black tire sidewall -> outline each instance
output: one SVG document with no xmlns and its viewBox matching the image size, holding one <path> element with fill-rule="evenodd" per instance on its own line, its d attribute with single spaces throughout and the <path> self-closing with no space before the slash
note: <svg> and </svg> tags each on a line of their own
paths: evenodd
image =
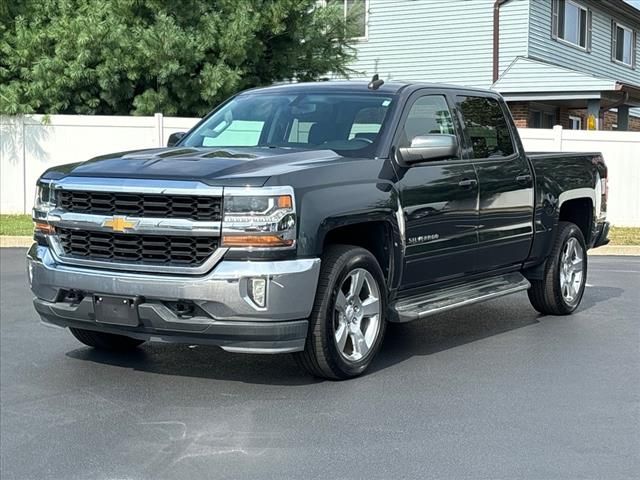
<svg viewBox="0 0 640 480">
<path fill-rule="evenodd" d="M 323 333 L 327 348 L 334 365 L 343 376 L 351 377 L 359 375 L 367 368 L 380 348 L 384 336 L 386 325 L 385 316 L 387 305 L 387 292 L 383 274 L 375 258 L 365 250 L 354 247 L 354 255 L 344 255 L 333 265 L 329 274 L 332 276 L 330 292 L 321 310 L 324 324 Z M 362 268 L 368 271 L 377 283 L 380 294 L 381 310 L 380 326 L 375 343 L 363 358 L 356 362 L 351 362 L 343 358 L 336 345 L 333 327 L 335 303 L 338 291 L 347 275 L 356 268 Z"/>
</svg>

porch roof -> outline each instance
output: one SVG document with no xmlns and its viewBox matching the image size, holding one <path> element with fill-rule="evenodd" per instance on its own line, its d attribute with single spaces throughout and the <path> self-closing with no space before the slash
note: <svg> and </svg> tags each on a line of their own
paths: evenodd
<svg viewBox="0 0 640 480">
<path fill-rule="evenodd" d="M 593 99 L 601 99 L 608 103 L 613 103 L 621 97 L 621 92 L 626 92 L 628 97 L 625 103 L 631 106 L 640 106 L 640 85 L 625 84 L 614 79 L 601 77 L 525 57 L 517 57 L 492 86 L 493 90 L 500 92 L 507 100 L 534 101 L 562 101 L 571 103 Z"/>
</svg>

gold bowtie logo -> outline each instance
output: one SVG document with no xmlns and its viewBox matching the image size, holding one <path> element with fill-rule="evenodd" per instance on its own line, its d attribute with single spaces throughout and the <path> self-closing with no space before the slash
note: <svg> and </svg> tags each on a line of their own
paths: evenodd
<svg viewBox="0 0 640 480">
<path fill-rule="evenodd" d="M 136 228 L 138 221 L 131 221 L 122 216 L 115 216 L 111 219 L 105 220 L 102 225 L 111 229 L 116 232 L 123 232 L 128 229 Z"/>
</svg>

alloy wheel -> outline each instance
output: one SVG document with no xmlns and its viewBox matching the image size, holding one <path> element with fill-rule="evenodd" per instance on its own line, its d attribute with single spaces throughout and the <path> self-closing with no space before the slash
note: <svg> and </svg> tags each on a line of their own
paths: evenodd
<svg viewBox="0 0 640 480">
<path fill-rule="evenodd" d="M 351 362 L 356 362 L 364 358 L 375 344 L 380 331 L 382 311 L 381 311 L 380 288 L 370 272 L 362 268 L 356 268 L 347 275 L 340 286 L 337 293 L 334 310 L 334 336 L 337 348 L 343 358 Z"/>
<path fill-rule="evenodd" d="M 584 277 L 584 251 L 577 238 L 571 237 L 566 243 L 562 251 L 560 265 L 560 283 L 562 295 L 565 301 L 569 304 L 575 303 L 578 299 Z"/>
</svg>

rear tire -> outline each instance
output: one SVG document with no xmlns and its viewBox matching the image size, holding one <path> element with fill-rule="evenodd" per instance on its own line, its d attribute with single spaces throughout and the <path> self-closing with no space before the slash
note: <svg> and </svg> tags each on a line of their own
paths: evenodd
<svg viewBox="0 0 640 480">
<path fill-rule="evenodd" d="M 359 376 L 368 368 L 381 345 L 386 326 L 385 316 L 387 301 L 387 293 L 383 273 L 375 257 L 368 251 L 362 248 L 348 245 L 331 245 L 323 256 L 314 306 L 309 321 L 309 327 L 304 351 L 294 354 L 299 365 L 312 375 L 317 377 L 336 380 Z"/>
<path fill-rule="evenodd" d="M 145 341 L 119 335 L 74 328 L 70 328 L 69 330 L 76 339 L 86 345 L 97 349 L 109 351 L 128 351 L 134 349 L 143 343 Z"/>
<path fill-rule="evenodd" d="M 560 222 L 558 226 L 558 233 L 545 267 L 543 280 L 532 280 L 528 295 L 532 305 L 539 313 L 554 315 L 566 315 L 572 313 L 579 305 L 584 293 L 587 273 L 587 250 L 582 232 L 575 224 L 568 222 Z"/>
</svg>

